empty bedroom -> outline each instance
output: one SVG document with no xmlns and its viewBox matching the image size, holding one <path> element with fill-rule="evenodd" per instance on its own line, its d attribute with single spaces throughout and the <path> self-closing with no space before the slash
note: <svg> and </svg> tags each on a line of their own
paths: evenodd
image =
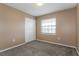
<svg viewBox="0 0 79 59">
<path fill-rule="evenodd" d="M 0 3 L 0 56 L 78 56 L 79 54 L 79 4 L 77 3 Z"/>
</svg>

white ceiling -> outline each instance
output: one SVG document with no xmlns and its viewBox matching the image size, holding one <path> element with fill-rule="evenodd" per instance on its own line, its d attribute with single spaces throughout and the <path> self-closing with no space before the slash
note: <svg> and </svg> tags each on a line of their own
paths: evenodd
<svg viewBox="0 0 79 59">
<path fill-rule="evenodd" d="M 6 5 L 10 6 L 17 9 L 27 13 L 34 16 L 38 16 L 47 14 L 53 12 L 55 12 L 67 9 L 75 7 L 77 5 L 74 3 L 46 3 L 42 6 L 38 6 L 34 3 L 6 3 Z"/>
</svg>

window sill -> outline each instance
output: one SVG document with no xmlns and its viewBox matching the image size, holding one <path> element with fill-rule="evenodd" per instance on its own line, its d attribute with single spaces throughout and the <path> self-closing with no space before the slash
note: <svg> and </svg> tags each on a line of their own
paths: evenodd
<svg viewBox="0 0 79 59">
<path fill-rule="evenodd" d="M 51 33 L 42 33 L 40 34 L 47 35 L 55 35 L 57 34 Z"/>
</svg>

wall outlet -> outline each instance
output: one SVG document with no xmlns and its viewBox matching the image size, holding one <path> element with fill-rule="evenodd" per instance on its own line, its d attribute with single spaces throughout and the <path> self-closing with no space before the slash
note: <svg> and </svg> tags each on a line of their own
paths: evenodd
<svg viewBox="0 0 79 59">
<path fill-rule="evenodd" d="M 15 42 L 16 41 L 13 37 L 12 41 Z"/>
</svg>

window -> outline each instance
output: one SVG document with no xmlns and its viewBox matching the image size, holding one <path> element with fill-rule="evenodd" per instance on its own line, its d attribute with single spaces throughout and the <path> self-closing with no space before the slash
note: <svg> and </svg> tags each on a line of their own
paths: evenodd
<svg viewBox="0 0 79 59">
<path fill-rule="evenodd" d="M 41 23 L 41 32 L 44 33 L 48 33 L 51 34 L 49 33 L 56 34 L 56 18 L 51 18 L 53 19 L 42 20 Z"/>
</svg>

